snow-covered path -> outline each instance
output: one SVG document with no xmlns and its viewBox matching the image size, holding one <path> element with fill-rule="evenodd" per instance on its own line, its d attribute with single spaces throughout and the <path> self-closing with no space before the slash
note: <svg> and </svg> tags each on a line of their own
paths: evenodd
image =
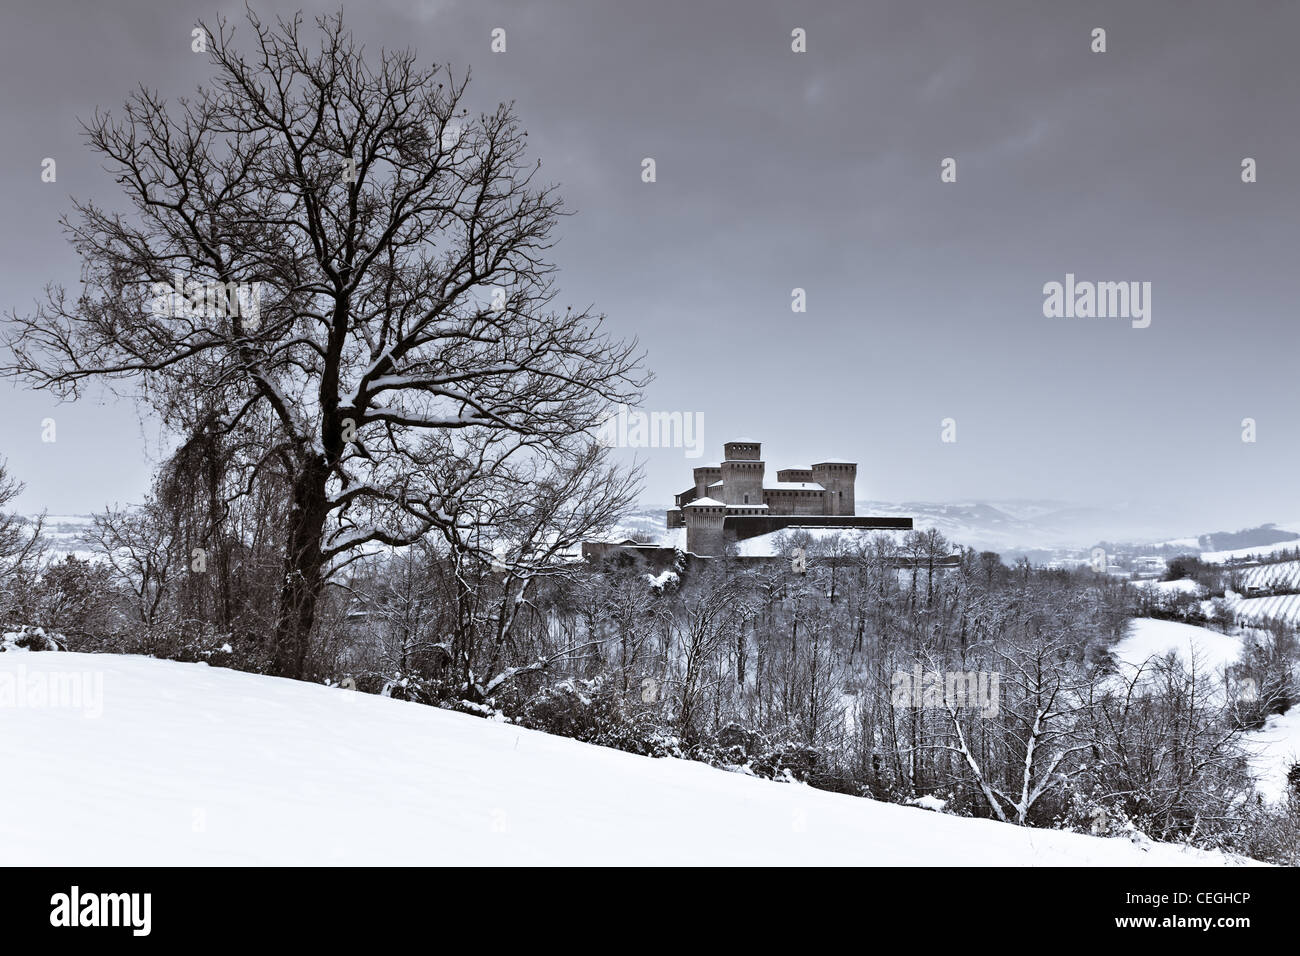
<svg viewBox="0 0 1300 956">
<path fill-rule="evenodd" d="M 108 655 L 0 653 L 0 864 L 125 865 L 168 864 L 725 864 L 1217 865 L 1226 861 L 1218 855 L 965 819 L 750 778 L 683 761 L 644 758 L 424 706 L 318 686 L 190 664 Z M 15 680 L 29 687 L 77 673 L 89 673 L 89 707 L 14 706 Z M 102 677 L 102 715 L 95 717 L 94 686 Z"/>
</svg>

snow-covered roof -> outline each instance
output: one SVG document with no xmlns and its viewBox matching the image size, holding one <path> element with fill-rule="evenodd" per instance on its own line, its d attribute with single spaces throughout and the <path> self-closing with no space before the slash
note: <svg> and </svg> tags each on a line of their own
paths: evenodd
<svg viewBox="0 0 1300 956">
<path fill-rule="evenodd" d="M 735 438 L 725 444 L 761 444 L 756 439 L 748 438 Z"/>
<path fill-rule="evenodd" d="M 794 490 L 825 491 L 824 486 L 819 483 L 811 482 L 799 482 L 777 481 L 764 486 L 764 490 Z"/>
<path fill-rule="evenodd" d="M 707 486 L 710 488 L 721 487 L 725 483 L 721 480 L 712 483 Z"/>
<path fill-rule="evenodd" d="M 709 497 L 705 497 L 694 500 L 683 507 L 688 508 L 707 506 L 725 506 L 724 502 Z"/>
<path fill-rule="evenodd" d="M 766 504 L 737 504 L 733 505 L 728 505 L 728 511 L 736 510 L 753 509 L 766 510 L 770 507 Z"/>
<path fill-rule="evenodd" d="M 817 464 L 857 464 L 856 462 L 844 459 L 834 458 L 827 458 L 814 463 Z"/>
</svg>

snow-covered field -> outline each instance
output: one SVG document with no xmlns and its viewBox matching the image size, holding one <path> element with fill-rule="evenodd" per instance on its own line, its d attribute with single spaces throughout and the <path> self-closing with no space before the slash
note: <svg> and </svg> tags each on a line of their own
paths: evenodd
<svg viewBox="0 0 1300 956">
<path fill-rule="evenodd" d="M 53 653 L 0 653 L 0 865 L 334 864 L 579 864 L 1216 865 L 1235 862 L 1218 854 L 966 819 L 751 778 L 690 762 L 639 757 L 434 708 L 304 683 L 139 657 Z M 29 690 L 80 687 L 86 694 L 78 706 L 14 706 L 17 681 Z"/>
<path fill-rule="evenodd" d="M 1300 762 L 1300 707 L 1293 707 L 1283 715 L 1275 715 L 1269 718 L 1264 728 L 1247 735 L 1247 745 L 1252 754 L 1251 765 L 1256 778 L 1259 791 L 1269 800 L 1276 802 L 1284 799 L 1288 785 L 1287 775 L 1291 767 Z"/>
<path fill-rule="evenodd" d="M 1282 594 L 1265 597 L 1249 598 L 1236 601 L 1229 606 L 1238 621 L 1260 623 L 1270 621 L 1284 621 L 1293 624 L 1300 624 L 1300 594 Z"/>
<path fill-rule="evenodd" d="M 1233 568 L 1228 576 L 1230 609 L 1240 622 L 1286 621 L 1293 624 L 1300 623 L 1300 561 L 1292 560 Z"/>
<path fill-rule="evenodd" d="M 1155 592 L 1163 596 L 1190 595 L 1196 597 L 1201 597 L 1205 595 L 1208 589 L 1191 579 L 1184 578 L 1172 581 L 1165 581 L 1150 579 L 1129 581 L 1132 586 L 1140 589 Z"/>
<path fill-rule="evenodd" d="M 941 502 L 917 501 L 890 502 L 856 498 L 856 514 L 863 515 L 912 517 L 916 530 L 937 529 L 951 541 L 981 550 L 994 550 L 1006 556 L 1025 551 L 1082 551 L 1086 558 L 1087 549 L 1101 540 L 1122 541 L 1144 541 L 1169 540 L 1168 519 L 1154 516 L 1149 508 L 1095 508 L 1048 500 L 1014 499 Z M 672 506 L 666 502 L 659 505 L 640 505 L 602 536 L 602 540 L 621 540 L 629 537 L 670 545 L 674 543 L 665 529 L 665 512 Z M 1201 550 L 1196 536 L 1179 540 L 1188 542 L 1190 552 Z M 767 475 L 774 475 L 781 463 L 768 463 Z M 690 472 L 682 474 L 684 487 Z"/>
<path fill-rule="evenodd" d="M 1234 589 L 1244 593 L 1249 593 L 1253 590 L 1264 590 L 1272 592 L 1293 592 L 1300 591 L 1300 561 L 1291 560 L 1251 566 L 1232 570 L 1229 576 Z"/>
<path fill-rule="evenodd" d="M 1187 667 L 1194 662 L 1199 670 L 1212 670 L 1222 675 L 1225 668 L 1238 660 L 1242 650 L 1241 639 L 1202 627 L 1171 621 L 1146 618 L 1138 618 L 1130 622 L 1126 636 L 1111 650 L 1118 661 L 1131 667 L 1138 667 L 1151 658 L 1162 658 L 1172 653 Z"/>
</svg>

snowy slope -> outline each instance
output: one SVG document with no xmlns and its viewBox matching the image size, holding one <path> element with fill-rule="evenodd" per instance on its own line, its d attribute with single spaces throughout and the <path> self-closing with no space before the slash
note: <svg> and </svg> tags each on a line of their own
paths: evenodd
<svg viewBox="0 0 1300 956">
<path fill-rule="evenodd" d="M 1288 774 L 1292 767 L 1300 762 L 1300 706 L 1290 708 L 1285 714 L 1270 716 L 1264 728 L 1247 735 L 1247 747 L 1251 754 L 1251 765 L 1260 791 L 1269 801 L 1279 802 L 1284 799 L 1288 788 Z"/>
<path fill-rule="evenodd" d="M 0 707 L 0 865 L 19 864 L 760 864 L 1209 865 L 1231 862 L 1220 855 L 960 818 L 745 777 L 689 762 L 639 757 L 428 707 L 313 685 L 187 664 L 118 655 L 0 653 L 0 685 L 84 672 L 103 677 L 102 717 L 88 717 L 78 708 Z"/>
<path fill-rule="evenodd" d="M 1300 592 L 1239 600 L 1231 603 L 1230 608 L 1238 621 L 1256 623 L 1271 621 L 1284 621 L 1294 625 L 1300 623 Z"/>
<path fill-rule="evenodd" d="M 1242 641 L 1238 638 L 1202 627 L 1172 621 L 1147 618 L 1138 618 L 1130 621 L 1125 637 L 1111 649 L 1117 660 L 1134 668 L 1139 667 L 1151 658 L 1161 658 L 1174 653 L 1186 668 L 1194 663 L 1201 672 L 1208 669 L 1221 674 L 1225 668 L 1237 661 L 1242 651 Z"/>
</svg>

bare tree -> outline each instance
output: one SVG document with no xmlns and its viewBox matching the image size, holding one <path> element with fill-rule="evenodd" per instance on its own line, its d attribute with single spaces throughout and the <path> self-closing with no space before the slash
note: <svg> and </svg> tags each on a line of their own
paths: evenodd
<svg viewBox="0 0 1300 956">
<path fill-rule="evenodd" d="M 249 52 L 235 46 L 235 29 L 223 18 L 208 32 L 212 82 L 173 106 L 143 87 L 130 98 L 121 117 L 99 112 L 84 126 L 89 144 L 114 171 L 132 209 L 126 216 L 83 201 L 63 223 L 83 261 L 84 292 L 73 299 L 54 286 L 32 315 L 13 315 L 5 374 L 74 397 L 88 380 L 142 388 L 167 420 L 191 434 L 198 408 L 218 432 L 234 430 L 251 415 L 269 414 L 263 451 L 240 464 L 245 470 L 278 469 L 288 490 L 289 506 L 274 656 L 276 673 L 300 676 L 323 582 L 366 545 L 403 546 L 436 530 L 464 548 L 480 546 L 482 531 L 469 500 L 558 471 L 582 453 L 611 404 L 636 401 L 643 381 L 633 343 L 610 340 L 591 311 L 555 308 L 554 268 L 547 257 L 562 207 L 553 187 L 536 184 L 537 165 L 525 161 L 526 136 L 508 105 L 474 117 L 463 104 L 467 81 L 442 68 L 420 68 L 411 51 L 385 51 L 368 62 L 337 15 L 318 19 L 319 48 L 310 48 L 299 15 L 268 27 L 251 12 Z"/>
<path fill-rule="evenodd" d="M 679 693 L 678 723 L 681 734 L 690 734 L 694 728 L 695 712 L 702 677 L 706 672 L 715 653 L 752 612 L 751 595 L 752 582 L 742 575 L 729 573 L 724 569 L 711 568 L 703 573 L 699 583 L 683 594 L 671 624 L 681 640 L 681 677 Z"/>
<path fill-rule="evenodd" d="M 1220 824 L 1232 816 L 1252 787 L 1240 725 L 1231 718 L 1231 702 L 1225 692 L 1222 676 L 1209 666 L 1198 652 L 1185 661 L 1172 654 L 1125 667 L 1095 702 L 1088 731 L 1102 803 L 1117 805 L 1158 839 L 1197 837 L 1201 829 Z"/>
<path fill-rule="evenodd" d="M 161 515 L 157 502 L 149 501 L 139 508 L 108 510 L 94 517 L 94 525 L 89 534 L 92 545 L 112 571 L 119 586 L 131 594 L 137 622 L 147 629 L 154 626 L 173 588 L 184 558 L 178 551 L 171 524 Z"/>
<path fill-rule="evenodd" d="M 573 559 L 582 541 L 613 524 L 633 502 L 639 486 L 640 469 L 626 470 L 610 464 L 608 450 L 593 444 L 576 454 L 573 460 L 532 476 L 521 472 L 486 485 L 487 490 L 462 503 L 476 510 L 456 527 L 492 528 L 490 558 L 471 541 L 448 534 L 456 567 L 457 600 L 462 606 L 453 654 L 462 671 L 465 691 L 472 696 L 484 695 L 487 687 L 497 688 L 518 674 L 539 669 L 535 665 L 522 672 L 511 663 L 526 657 L 554 662 L 539 646 L 519 646 L 515 629 L 521 615 L 530 612 L 537 585 L 545 579 L 571 578 L 580 566 Z M 592 646 L 584 642 L 570 650 L 573 654 Z M 479 682 L 476 672 L 493 675 Z"/>
<path fill-rule="evenodd" d="M 665 597 L 670 598 L 678 580 L 675 573 L 658 578 L 647 572 L 645 564 L 638 560 L 621 563 L 616 559 L 605 562 L 595 573 L 577 582 L 590 596 L 598 626 L 606 628 L 609 635 L 610 659 L 615 668 L 620 692 L 626 696 L 631 690 L 633 673 L 642 662 L 643 650 L 656 632 L 666 623 Z"/>
<path fill-rule="evenodd" d="M 1086 750 L 1074 718 L 1085 707 L 1092 681 L 1071 662 L 1068 653 L 1074 642 L 1060 636 L 1036 634 L 1031 639 L 996 648 L 997 657 L 1003 662 L 1003 680 L 1007 699 L 1000 705 L 1007 718 L 1003 729 L 1011 765 L 1017 771 L 1013 777 L 1016 787 L 996 790 L 999 797 L 1006 802 L 1017 824 L 1024 825 L 1038 800 L 1053 787 L 1058 787 L 1080 772 L 1078 767 L 1061 765 L 1074 754 Z"/>
<path fill-rule="evenodd" d="M 43 551 L 43 516 L 34 522 L 29 522 L 19 514 L 1 510 L 23 492 L 24 486 L 8 474 L 6 463 L 0 459 L 0 616 L 14 613 L 22 602 L 22 592 L 38 568 Z"/>
</svg>

